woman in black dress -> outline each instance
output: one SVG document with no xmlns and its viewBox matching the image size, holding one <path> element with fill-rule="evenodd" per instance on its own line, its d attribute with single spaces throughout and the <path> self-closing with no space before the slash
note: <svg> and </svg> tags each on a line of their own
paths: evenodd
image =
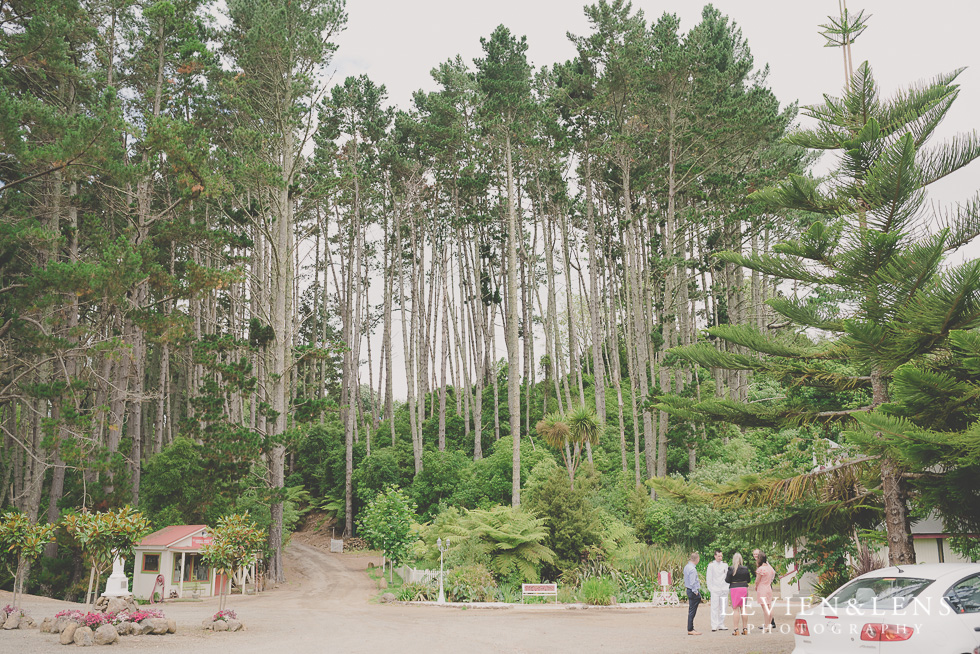
<svg viewBox="0 0 980 654">
<path fill-rule="evenodd" d="M 742 623 L 741 635 L 747 635 L 748 618 L 744 610 L 750 579 L 750 571 L 743 563 L 741 553 L 735 553 L 730 567 L 726 576 L 726 581 L 729 585 L 730 589 L 731 604 L 733 611 L 733 635 L 739 635 L 738 625 L 740 616 Z"/>
</svg>

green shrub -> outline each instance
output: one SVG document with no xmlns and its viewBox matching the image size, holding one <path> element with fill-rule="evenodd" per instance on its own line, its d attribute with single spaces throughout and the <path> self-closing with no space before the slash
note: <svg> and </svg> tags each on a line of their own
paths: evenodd
<svg viewBox="0 0 980 654">
<path fill-rule="evenodd" d="M 522 591 L 520 585 L 505 584 L 498 587 L 496 595 L 499 601 L 509 603 L 519 603 L 522 599 Z"/>
<path fill-rule="evenodd" d="M 523 507 L 545 518 L 548 535 L 544 542 L 554 553 L 558 560 L 553 567 L 545 566 L 543 571 L 546 576 L 557 575 L 559 571 L 577 565 L 584 551 L 591 546 L 601 546 L 604 534 L 601 512 L 594 507 L 588 497 L 595 483 L 594 477 L 579 474 L 574 491 L 570 489 L 566 471 L 555 467 L 544 482 L 526 491 L 527 500 Z"/>
<path fill-rule="evenodd" d="M 475 508 L 478 493 L 473 481 L 473 460 L 462 452 L 450 452 L 426 451 L 423 455 L 423 469 L 413 479 L 409 491 L 417 506 L 420 517 L 424 520 L 430 520 L 437 515 L 442 507 Z"/>
<path fill-rule="evenodd" d="M 404 491 L 395 487 L 388 487 L 382 492 L 377 494 L 361 513 L 358 519 L 361 535 L 373 548 L 383 550 L 387 559 L 397 563 L 404 562 L 412 544 L 416 538 L 412 527 L 416 521 L 415 506 Z"/>
<path fill-rule="evenodd" d="M 581 596 L 586 603 L 592 605 L 610 605 L 612 598 L 618 590 L 617 585 L 613 580 L 603 577 L 593 578 L 583 580 L 581 590 Z"/>
<path fill-rule="evenodd" d="M 491 601 L 496 598 L 496 592 L 497 586 L 490 572 L 484 565 L 473 565 L 453 569 L 446 576 L 445 584 L 447 594 L 452 602 L 480 602 Z"/>
<path fill-rule="evenodd" d="M 813 584 L 814 593 L 819 597 L 826 597 L 849 580 L 851 571 L 849 561 L 858 554 L 849 534 L 836 534 L 820 539 L 814 539 L 809 541 L 797 551 L 796 561 L 800 564 L 794 581 L 809 571 L 817 575 L 817 579 Z"/>
<path fill-rule="evenodd" d="M 651 600 L 655 592 L 659 592 L 659 588 L 654 581 L 649 578 L 628 573 L 620 573 L 618 577 L 618 583 L 619 589 L 617 595 L 617 599 L 620 603 L 629 602 L 647 602 Z"/>
<path fill-rule="evenodd" d="M 980 561 L 980 541 L 974 537 L 970 536 L 958 536 L 949 538 L 949 542 L 951 550 L 962 556 L 972 562 Z"/>
<path fill-rule="evenodd" d="M 427 582 L 416 582 L 403 585 L 398 591 L 397 598 L 401 601 L 433 601 L 437 599 L 438 595 L 438 586 Z"/>
<path fill-rule="evenodd" d="M 412 554 L 417 563 L 416 567 L 431 569 L 439 567 L 440 553 L 436 546 L 439 538 L 445 543 L 448 537 L 452 545 L 444 555 L 445 569 L 480 564 L 489 567 L 490 557 L 484 544 L 477 539 L 469 537 L 469 532 L 460 525 L 462 514 L 457 508 L 453 507 L 442 511 L 429 523 L 420 526 L 419 540 L 413 545 Z"/>
<path fill-rule="evenodd" d="M 662 500 L 650 502 L 646 507 L 644 529 L 642 535 L 647 541 L 653 544 L 665 545 L 672 541 L 674 530 L 673 512 L 666 502 Z"/>
<path fill-rule="evenodd" d="M 271 498 L 270 489 L 262 487 L 243 490 L 236 499 L 232 510 L 226 513 L 249 513 L 258 527 L 268 533 L 272 524 L 270 508 Z M 308 507 L 303 506 L 308 500 L 308 494 L 300 487 L 287 487 L 285 491 L 287 496 L 283 503 L 283 524 L 284 536 L 287 540 L 289 535 L 296 529 L 303 515 L 308 511 Z M 218 522 L 216 517 L 210 524 Z M 257 467 L 254 472 L 259 475 Z"/>
<path fill-rule="evenodd" d="M 538 582 L 541 566 L 554 560 L 553 552 L 542 543 L 547 535 L 543 520 L 528 512 L 508 506 L 496 506 L 489 510 L 476 509 L 460 513 L 455 507 L 443 511 L 429 524 L 420 529 L 420 541 L 412 548 L 417 560 L 427 567 L 439 567 L 439 553 L 436 547 L 437 539 L 450 539 L 451 545 L 445 555 L 445 562 L 448 567 L 463 567 L 479 565 L 491 571 L 498 581 L 516 584 L 523 582 Z"/>
<path fill-rule="evenodd" d="M 674 579 L 682 578 L 682 570 L 688 559 L 688 552 L 680 547 L 651 546 L 641 546 L 630 551 L 625 551 L 613 561 L 614 567 L 622 573 L 648 580 L 656 586 L 659 571 L 669 571 Z"/>
<path fill-rule="evenodd" d="M 559 603 L 564 603 L 568 604 L 580 601 L 580 598 L 578 593 L 576 587 L 568 585 L 563 585 L 559 584 L 557 599 Z"/>
</svg>

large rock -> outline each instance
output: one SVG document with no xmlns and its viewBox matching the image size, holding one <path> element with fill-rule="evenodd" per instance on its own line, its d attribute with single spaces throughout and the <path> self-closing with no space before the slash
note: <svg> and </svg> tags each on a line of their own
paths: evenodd
<svg viewBox="0 0 980 654">
<path fill-rule="evenodd" d="M 77 623 L 70 621 L 65 623 L 61 632 L 60 641 L 62 645 L 68 645 L 74 643 L 74 634 L 78 627 Z"/>
<path fill-rule="evenodd" d="M 108 613 L 116 614 L 120 612 L 129 610 L 129 602 L 124 598 L 115 597 L 108 600 L 106 611 Z"/>
<path fill-rule="evenodd" d="M 237 620 L 233 619 L 227 621 L 228 631 L 232 632 L 236 632 L 242 630 L 243 626 L 241 622 Z"/>
<path fill-rule="evenodd" d="M 40 628 L 40 633 L 50 633 L 54 632 L 54 628 L 55 622 L 53 618 L 49 617 L 45 617 L 42 621 Z"/>
<path fill-rule="evenodd" d="M 37 626 L 36 623 L 32 617 L 26 615 L 22 616 L 19 628 L 23 629 L 28 628 L 34 628 Z"/>
<path fill-rule="evenodd" d="M 172 634 L 176 633 L 177 626 L 176 623 L 176 619 L 171 618 L 166 620 L 168 625 L 167 629 L 168 633 Z"/>
<path fill-rule="evenodd" d="M 110 624 L 103 624 L 96 630 L 94 635 L 95 643 L 99 645 L 108 645 L 117 641 L 119 637 L 116 627 Z"/>
<path fill-rule="evenodd" d="M 218 620 L 214 622 L 214 631 L 227 631 L 229 627 L 227 621 L 223 620 Z"/>
<path fill-rule="evenodd" d="M 168 627 L 169 627 L 167 619 L 163 618 L 151 618 L 149 621 L 152 627 L 152 633 L 158 635 L 162 635 L 168 633 Z"/>
<path fill-rule="evenodd" d="M 73 642 L 78 646 L 91 646 L 95 644 L 94 633 L 90 627 L 84 626 L 76 629 L 73 638 Z"/>
<path fill-rule="evenodd" d="M 135 625 L 134 626 L 134 633 L 137 635 L 146 635 L 152 633 L 154 628 L 152 624 L 152 619 L 146 619 L 141 622 Z"/>
<path fill-rule="evenodd" d="M 15 611 L 7 616 L 3 624 L 2 629 L 7 630 L 11 630 L 16 629 L 20 626 L 21 618 L 21 614 Z"/>
<path fill-rule="evenodd" d="M 131 635 L 133 628 L 133 623 L 125 621 L 116 625 L 117 634 L 120 636 L 127 635 Z"/>
<path fill-rule="evenodd" d="M 390 603 L 395 601 L 395 595 L 389 592 L 383 594 L 381 598 L 381 603 Z"/>
</svg>

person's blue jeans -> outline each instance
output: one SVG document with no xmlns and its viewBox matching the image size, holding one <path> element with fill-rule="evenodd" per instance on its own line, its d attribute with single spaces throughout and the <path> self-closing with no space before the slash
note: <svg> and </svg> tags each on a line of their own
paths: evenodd
<svg viewBox="0 0 980 654">
<path fill-rule="evenodd" d="M 687 594 L 689 607 L 688 616 L 688 624 L 687 629 L 689 632 L 694 630 L 694 619 L 699 605 L 701 601 L 701 597 L 699 593 L 696 593 L 687 588 Z"/>
</svg>

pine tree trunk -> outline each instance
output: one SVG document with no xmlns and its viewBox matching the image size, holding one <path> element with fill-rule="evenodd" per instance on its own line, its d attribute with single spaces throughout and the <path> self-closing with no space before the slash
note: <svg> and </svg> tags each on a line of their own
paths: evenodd
<svg viewBox="0 0 980 654">
<path fill-rule="evenodd" d="M 293 338 L 291 325 L 293 275 L 292 258 L 289 248 L 293 226 L 292 202 L 288 194 L 294 175 L 292 165 L 294 150 L 291 128 L 283 129 L 282 146 L 282 187 L 272 190 L 275 223 L 269 231 L 272 237 L 270 266 L 271 284 L 270 322 L 273 329 L 270 378 L 272 389 L 270 405 L 275 417 L 269 430 L 272 437 L 280 437 L 286 432 L 289 382 Z M 285 581 L 282 557 L 283 535 L 283 500 L 286 450 L 285 445 L 277 442 L 273 445 L 269 454 L 269 484 L 275 496 L 270 505 L 271 521 L 268 538 L 271 555 L 269 562 L 269 578 L 277 584 Z"/>
<path fill-rule="evenodd" d="M 507 232 L 508 236 L 507 251 L 507 314 L 505 323 L 506 333 L 506 347 L 508 359 L 508 407 L 510 419 L 510 432 L 513 439 L 512 484 L 512 506 L 516 507 L 520 505 L 521 480 L 520 475 L 520 461 L 521 455 L 519 365 L 517 297 L 517 240 L 519 236 L 516 211 L 516 196 L 513 170 L 511 138 L 508 130 L 505 146 L 508 208 Z"/>
<path fill-rule="evenodd" d="M 440 387 L 439 396 L 438 447 L 440 452 L 445 451 L 446 441 L 446 414 L 447 392 L 447 371 L 449 343 L 449 266 L 448 243 L 444 242 L 442 246 L 442 258 L 441 262 L 442 272 L 442 314 Z"/>
<path fill-rule="evenodd" d="M 406 403 L 408 409 L 414 460 L 416 475 L 421 469 L 421 452 L 416 415 L 414 348 L 414 338 L 411 332 L 415 329 L 415 318 L 416 308 L 413 303 L 413 316 L 410 323 L 406 313 L 406 298 L 404 288 L 404 257 L 399 257 L 398 271 L 399 281 L 399 299 L 401 311 L 402 331 L 407 388 L 407 398 Z M 397 251 L 402 252 L 402 242 L 399 230 Z M 407 331 L 405 325 L 409 325 Z"/>
<path fill-rule="evenodd" d="M 590 292 L 589 304 L 592 350 L 592 360 L 594 383 L 596 413 L 601 425 L 605 425 L 606 419 L 605 378 L 605 366 L 601 349 L 603 340 L 600 327 L 599 290 L 600 264 L 598 260 L 595 226 L 594 203 L 591 175 L 591 158 L 587 151 L 584 156 L 585 162 L 586 209 L 587 234 L 589 262 Z M 621 433 L 623 471 L 626 472 L 625 439 Z M 622 403 L 620 397 L 620 408 Z"/>
<path fill-rule="evenodd" d="M 473 260 L 466 256 L 470 248 L 461 247 L 465 269 L 462 276 L 466 281 L 466 288 L 464 294 L 471 312 L 470 326 L 472 334 L 471 343 L 474 367 L 473 419 L 474 460 L 482 459 L 483 455 L 482 447 L 483 397 L 486 373 L 484 352 L 485 318 L 485 306 L 479 292 L 479 234 L 473 244 Z M 470 239 L 462 238 L 462 243 L 468 243 Z"/>
</svg>

